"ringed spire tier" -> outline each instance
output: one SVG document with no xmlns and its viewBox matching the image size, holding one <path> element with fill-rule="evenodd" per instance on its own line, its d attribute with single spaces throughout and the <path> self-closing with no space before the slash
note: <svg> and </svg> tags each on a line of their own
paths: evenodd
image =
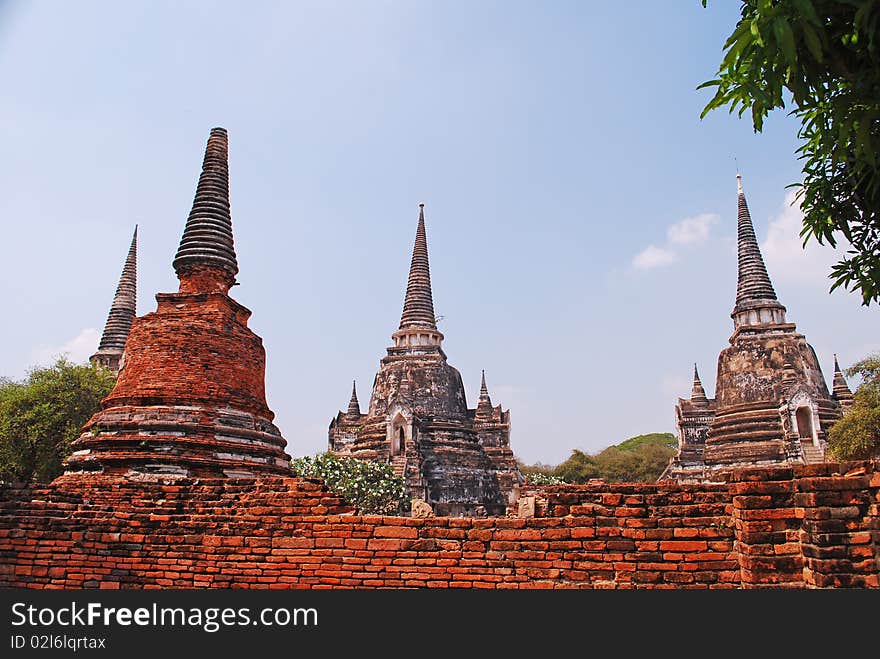
<svg viewBox="0 0 880 659">
<path fill-rule="evenodd" d="M 226 290 L 234 284 L 238 268 L 234 245 L 229 197 L 228 146 L 227 131 L 222 128 L 212 128 L 207 144 L 200 177 L 194 199 L 176 255 L 172 265 L 181 280 L 182 291 L 186 277 L 200 271 L 215 271 L 220 275 L 217 284 L 226 285 Z"/>
<path fill-rule="evenodd" d="M 738 197 L 738 274 L 736 303 L 731 315 L 736 330 L 742 327 L 761 325 L 785 325 L 785 308 L 778 300 L 769 276 L 759 247 L 743 189 L 741 175 L 737 173 Z"/>
<path fill-rule="evenodd" d="M 394 343 L 394 349 L 401 349 L 407 351 L 438 351 L 444 337 L 437 329 L 433 302 L 424 213 L 424 203 L 420 203 L 418 221 L 402 315 L 398 330 L 392 336 Z"/>
<path fill-rule="evenodd" d="M 138 230 L 136 224 L 129 249 L 108 316 L 97 352 L 90 357 L 90 362 L 108 368 L 114 372 L 118 372 L 127 339 L 131 328 L 132 322 L 136 315 L 137 277 L 137 234 Z"/>
<path fill-rule="evenodd" d="M 422 327 L 436 329 L 436 322 L 433 303 L 425 224 L 424 213 L 424 203 L 419 203 L 419 216 L 412 256 L 403 311 L 399 328 Z"/>
</svg>

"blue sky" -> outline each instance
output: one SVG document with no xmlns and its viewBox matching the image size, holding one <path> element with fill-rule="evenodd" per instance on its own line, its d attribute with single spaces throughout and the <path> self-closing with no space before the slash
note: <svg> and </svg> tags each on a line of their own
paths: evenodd
<svg viewBox="0 0 880 659">
<path fill-rule="evenodd" d="M 329 419 L 347 403 L 352 378 L 357 379 L 362 405 L 400 314 L 419 202 L 425 202 L 435 304 L 450 362 L 462 372 L 472 406 L 484 367 L 493 401 L 511 409 L 513 450 L 526 461 L 561 462 L 574 447 L 593 452 L 637 433 L 672 430 L 675 398 L 688 393 L 695 360 L 711 394 L 718 352 L 728 344 L 735 285 L 736 158 L 778 297 L 816 350 L 828 380 L 834 351 L 846 365 L 880 348 L 880 316 L 848 292 L 828 293 L 827 270 L 836 255 L 827 248 L 800 249 L 798 211 L 786 204 L 786 185 L 798 180 L 796 122 L 783 114 L 771 116 L 762 135 L 723 111 L 698 119 L 710 92 L 694 88 L 712 76 L 739 11 L 736 2 L 627 2 L 370 2 L 0 2 L 0 254 L 5 320 L 0 329 L 0 374 L 15 378 L 61 351 L 83 360 L 95 349 L 135 223 L 140 224 L 139 315 L 155 310 L 154 293 L 177 291 L 171 263 L 191 202 L 209 129 L 217 124 L 229 129 L 232 210 L 241 280 L 233 295 L 254 312 L 249 326 L 262 337 L 268 354 L 267 395 L 293 456 L 324 450 Z"/>
</svg>

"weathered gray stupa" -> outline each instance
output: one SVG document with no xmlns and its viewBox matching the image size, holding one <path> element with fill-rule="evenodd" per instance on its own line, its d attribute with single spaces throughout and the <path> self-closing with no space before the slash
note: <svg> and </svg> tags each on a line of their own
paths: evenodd
<svg viewBox="0 0 880 659">
<path fill-rule="evenodd" d="M 786 322 L 786 309 L 778 300 L 761 255 L 741 182 L 738 174 L 738 282 L 735 306 L 731 314 L 734 324 L 730 345 L 719 354 L 715 399 L 707 398 L 695 366 L 693 391 L 690 399 L 679 399 L 675 411 L 679 440 L 679 451 L 661 478 L 683 481 L 703 481 L 715 479 L 720 471 L 736 467 L 824 462 L 827 429 L 840 415 L 847 388 L 835 359 L 835 396 L 829 393 L 814 350 L 793 323 Z"/>
<path fill-rule="evenodd" d="M 478 406 L 473 410 L 468 408 L 461 376 L 449 363 L 441 346 L 444 336 L 437 328 L 433 304 L 423 204 L 421 204 L 403 311 L 398 330 L 392 334 L 393 346 L 388 348 L 375 379 L 367 413 L 362 415 L 354 387 L 347 410 L 334 416 L 329 429 L 329 449 L 337 454 L 393 464 L 395 471 L 405 477 L 409 496 L 427 501 L 438 515 L 504 514 L 507 505 L 515 499 L 520 475 L 509 444 L 510 416 L 500 405 L 493 407 L 483 375 Z"/>
</svg>

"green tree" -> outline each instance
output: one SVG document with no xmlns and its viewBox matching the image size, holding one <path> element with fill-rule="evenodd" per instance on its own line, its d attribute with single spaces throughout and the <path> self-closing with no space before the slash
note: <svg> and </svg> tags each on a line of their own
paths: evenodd
<svg viewBox="0 0 880 659">
<path fill-rule="evenodd" d="M 671 433 L 651 433 L 635 436 L 624 441 L 615 446 L 622 450 L 634 450 L 648 445 L 671 450 L 674 452 L 677 448 L 677 438 Z"/>
<path fill-rule="evenodd" d="M 875 0 L 743 0 L 740 19 L 724 46 L 725 51 L 716 78 L 699 87 L 716 87 L 716 93 L 703 110 L 702 117 L 715 108 L 728 107 L 730 112 L 750 113 L 755 132 L 761 132 L 764 118 L 775 109 L 786 107 L 786 98 L 791 101 L 791 113 L 800 120 L 799 138 L 803 141 L 797 152 L 803 163 L 803 183 L 795 184 L 804 218 L 801 234 L 806 244 L 811 238 L 834 247 L 842 237 L 850 244 L 845 256 L 831 268 L 832 291 L 839 287 L 860 292 L 864 305 L 880 302 L 880 169 L 877 155 L 880 150 L 880 3 Z"/>
<path fill-rule="evenodd" d="M 861 375 L 863 381 L 853 396 L 853 406 L 831 427 L 828 438 L 830 450 L 836 458 L 845 460 L 850 459 L 863 459 L 880 455 L 880 354 L 876 354 L 857 363 L 847 370 L 847 376 Z"/>
<path fill-rule="evenodd" d="M 557 477 L 568 483 L 586 483 L 589 479 L 599 477 L 599 471 L 592 456 L 579 450 L 575 449 L 567 460 L 559 465 L 552 471 L 552 475 Z"/>
<path fill-rule="evenodd" d="M 73 364 L 61 358 L 52 367 L 32 369 L 26 379 L 18 382 L 5 379 L 0 380 L 0 481 L 48 481 L 62 473 L 62 461 L 70 453 L 70 444 L 80 433 L 80 429 L 100 407 L 100 402 L 111 390 L 115 382 L 113 374 L 106 369 Z"/>
<path fill-rule="evenodd" d="M 670 433 L 651 433 L 633 437 L 613 446 L 608 447 L 594 456 L 575 449 L 567 460 L 552 470 L 551 475 L 570 483 L 584 483 L 593 478 L 601 478 L 610 482 L 655 482 L 667 465 L 677 446 L 675 436 Z"/>
<path fill-rule="evenodd" d="M 677 444 L 674 436 L 670 433 L 652 433 L 631 438 L 615 446 L 609 447 L 594 457 L 602 478 L 610 482 L 655 482 L 667 465 L 671 456 L 675 453 Z"/>
</svg>

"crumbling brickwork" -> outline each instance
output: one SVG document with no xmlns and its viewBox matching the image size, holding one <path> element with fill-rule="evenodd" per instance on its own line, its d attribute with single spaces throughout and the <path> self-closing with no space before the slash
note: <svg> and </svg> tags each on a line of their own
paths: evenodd
<svg viewBox="0 0 880 659">
<path fill-rule="evenodd" d="M 831 463 L 737 472 L 732 475 L 730 489 L 734 497 L 734 516 L 743 581 L 754 587 L 879 587 L 880 568 L 880 463 L 842 465 Z"/>
<path fill-rule="evenodd" d="M 880 462 L 734 472 L 724 485 L 640 484 L 557 486 L 540 491 L 536 518 L 415 518 L 354 516 L 341 500 L 313 482 L 273 477 L 250 480 L 161 481 L 97 475 L 65 475 L 48 487 L 0 487 L 0 587 L 53 588 L 363 588 L 386 587 L 459 588 L 634 588 L 877 587 L 880 564 Z"/>
</svg>

